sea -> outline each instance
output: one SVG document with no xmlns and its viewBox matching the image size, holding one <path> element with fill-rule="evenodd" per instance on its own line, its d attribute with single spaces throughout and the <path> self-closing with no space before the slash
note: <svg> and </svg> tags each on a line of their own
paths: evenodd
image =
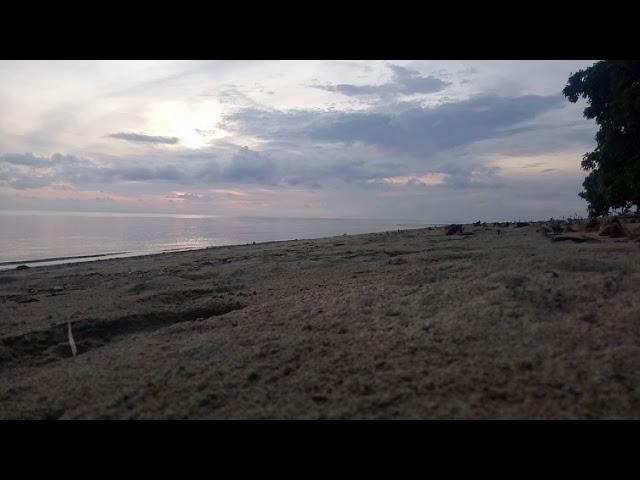
<svg viewBox="0 0 640 480">
<path fill-rule="evenodd" d="M 410 221 L 375 219 L 274 218 L 264 217 L 230 217 L 206 215 L 83 212 L 0 211 L 0 270 L 13 269 L 20 265 L 37 266 L 60 264 L 197 249 L 213 246 L 230 245 L 299 239 L 312 239 L 339 235 L 368 233 L 425 227 L 429 225 Z"/>
</svg>

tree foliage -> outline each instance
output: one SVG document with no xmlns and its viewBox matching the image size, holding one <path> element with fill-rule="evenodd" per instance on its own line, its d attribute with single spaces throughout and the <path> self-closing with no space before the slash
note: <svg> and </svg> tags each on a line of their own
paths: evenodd
<svg viewBox="0 0 640 480">
<path fill-rule="evenodd" d="M 590 67 L 572 74 L 562 92 L 573 104 L 580 98 L 586 99 L 588 105 L 584 110 L 584 116 L 589 119 L 594 119 L 600 127 L 595 137 L 597 147 L 583 156 L 582 168 L 590 172 L 583 182 L 584 191 L 579 194 L 588 202 L 589 216 L 605 215 L 612 209 L 629 210 L 634 204 L 640 211 L 640 61 L 630 61 L 599 61 Z"/>
</svg>

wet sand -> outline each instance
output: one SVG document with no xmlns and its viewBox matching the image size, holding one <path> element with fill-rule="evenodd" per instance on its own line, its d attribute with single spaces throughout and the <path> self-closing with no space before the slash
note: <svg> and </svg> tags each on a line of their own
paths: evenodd
<svg viewBox="0 0 640 480">
<path fill-rule="evenodd" d="M 439 228 L 247 245 L 0 272 L 0 418 L 115 419 L 290 419 L 627 418 L 640 419 L 640 242 L 636 239 L 639 223 L 628 224 L 626 237 L 614 238 L 584 231 L 585 223 L 558 227 L 539 223 L 523 226 L 465 225 L 462 234 L 447 235 Z M 68 338 L 68 322 L 79 354 L 73 358 Z"/>
</svg>

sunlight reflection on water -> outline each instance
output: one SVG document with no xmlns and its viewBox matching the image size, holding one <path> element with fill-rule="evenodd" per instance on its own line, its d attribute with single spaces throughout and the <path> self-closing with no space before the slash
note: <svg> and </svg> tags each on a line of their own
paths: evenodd
<svg viewBox="0 0 640 480">
<path fill-rule="evenodd" d="M 315 238 L 338 235 L 376 232 L 401 228 L 416 228 L 427 225 L 386 220 L 344 219 L 260 218 L 223 217 L 196 215 L 136 214 L 112 214 L 76 212 L 6 212 L 0 212 L 0 263 L 15 262 L 27 263 L 39 259 L 51 259 L 57 263 L 64 263 L 59 257 L 65 257 L 64 262 L 69 262 L 71 257 L 94 255 L 126 256 L 227 245 L 292 239 Z"/>
</svg>

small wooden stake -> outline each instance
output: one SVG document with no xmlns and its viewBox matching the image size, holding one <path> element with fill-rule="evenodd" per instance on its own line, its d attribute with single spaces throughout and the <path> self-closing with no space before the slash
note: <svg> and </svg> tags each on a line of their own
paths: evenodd
<svg viewBox="0 0 640 480">
<path fill-rule="evenodd" d="M 75 342 L 73 336 L 70 322 L 68 322 L 68 339 L 71 350 L 74 357 L 76 356 L 77 352 L 77 350 Z"/>
</svg>

